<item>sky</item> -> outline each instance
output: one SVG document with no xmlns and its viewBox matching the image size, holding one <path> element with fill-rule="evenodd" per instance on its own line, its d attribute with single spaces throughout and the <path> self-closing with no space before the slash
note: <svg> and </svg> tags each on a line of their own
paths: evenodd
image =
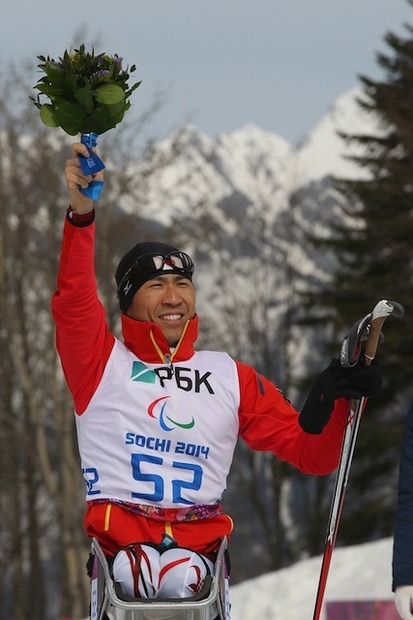
<svg viewBox="0 0 413 620">
<path fill-rule="evenodd" d="M 300 141 L 339 96 L 360 83 L 357 75 L 362 74 L 377 79 L 384 76 L 376 61 L 377 52 L 390 51 L 382 38 L 389 30 L 405 36 L 404 22 L 413 23 L 413 8 L 404 0 L 194 0 L 113 0 L 56 2 L 51 0 L 16 0 L 6 3 L 1 0 L 4 5 L 0 22 L 0 50 L 4 68 L 8 62 L 33 64 L 33 86 L 39 77 L 35 70 L 38 55 L 61 56 L 66 48 L 83 43 L 99 52 L 121 55 L 129 66 L 134 64 L 139 68 L 136 74 L 143 82 L 132 98 L 133 108 L 127 113 L 137 118 L 149 108 L 157 92 L 162 91 L 166 97 L 163 105 L 146 130 L 151 138 L 159 139 L 188 121 L 210 136 L 232 131 L 251 123 L 284 138 L 293 145 Z"/>
</svg>

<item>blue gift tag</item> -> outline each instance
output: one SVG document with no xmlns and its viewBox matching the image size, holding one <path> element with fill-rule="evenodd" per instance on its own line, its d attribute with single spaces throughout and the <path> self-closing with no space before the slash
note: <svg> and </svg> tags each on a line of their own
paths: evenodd
<svg viewBox="0 0 413 620">
<path fill-rule="evenodd" d="M 96 153 L 92 151 L 92 148 L 96 146 L 98 134 L 92 132 L 88 134 L 81 134 L 81 143 L 85 145 L 88 149 L 90 154 L 89 157 L 79 156 L 81 168 L 84 175 L 92 175 L 106 168 L 103 162 Z"/>
<path fill-rule="evenodd" d="M 92 181 L 87 188 L 82 188 L 78 187 L 81 193 L 95 201 L 97 201 L 100 196 L 104 183 L 103 181 Z"/>
<path fill-rule="evenodd" d="M 92 148 L 96 146 L 97 143 L 98 133 L 91 133 L 81 135 L 81 143 L 85 145 L 88 148 L 90 155 L 89 157 L 79 156 L 80 163 L 83 174 L 88 175 L 93 175 L 106 167 L 103 162 L 96 153 L 92 151 Z M 95 201 L 97 201 L 100 196 L 104 182 L 93 180 L 87 188 L 79 188 L 81 193 Z"/>
</svg>

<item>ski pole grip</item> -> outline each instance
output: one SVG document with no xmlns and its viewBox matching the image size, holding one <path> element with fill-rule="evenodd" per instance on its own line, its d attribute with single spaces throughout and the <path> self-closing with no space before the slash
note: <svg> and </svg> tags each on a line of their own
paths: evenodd
<svg viewBox="0 0 413 620">
<path fill-rule="evenodd" d="M 398 319 L 404 315 L 404 309 L 402 305 L 397 302 L 384 299 L 377 303 L 372 313 L 372 318 L 364 349 L 364 364 L 367 366 L 371 365 L 376 353 L 382 328 L 385 321 L 391 314 Z"/>
<path fill-rule="evenodd" d="M 364 366 L 370 366 L 374 359 L 376 354 L 383 325 L 387 317 L 383 316 L 372 320 L 369 328 L 369 332 L 365 343 L 364 350 L 364 358 L 363 362 Z M 350 399 L 349 411 L 355 412 L 358 403 L 356 399 Z"/>
<path fill-rule="evenodd" d="M 365 344 L 364 353 L 364 366 L 370 366 L 376 354 L 382 328 L 385 321 L 387 317 L 378 317 L 380 318 L 373 319 L 370 326 L 370 330 Z"/>
</svg>

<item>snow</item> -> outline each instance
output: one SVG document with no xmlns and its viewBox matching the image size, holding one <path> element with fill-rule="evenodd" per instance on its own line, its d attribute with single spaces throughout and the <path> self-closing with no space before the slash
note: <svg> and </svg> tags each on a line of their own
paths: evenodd
<svg viewBox="0 0 413 620">
<path fill-rule="evenodd" d="M 335 175 L 350 178 L 363 178 L 368 174 L 356 164 L 347 158 L 352 155 L 360 155 L 364 152 L 355 145 L 348 146 L 337 132 L 341 132 L 353 135 L 359 135 L 363 134 L 378 135 L 383 132 L 378 119 L 371 113 L 364 110 L 358 105 L 357 99 L 367 99 L 360 89 L 355 88 L 346 92 L 335 100 L 328 111 L 315 125 L 309 132 L 297 149 L 299 173 L 306 182 L 322 178 L 327 175 Z"/>
<path fill-rule="evenodd" d="M 317 556 L 297 563 L 287 568 L 246 581 L 231 587 L 230 595 L 232 606 L 232 620 L 300 620 L 312 618 L 321 566 L 322 556 Z M 321 620 L 325 620 L 325 604 L 331 601 L 354 601 L 393 600 L 394 595 L 391 590 L 392 538 L 387 538 L 376 542 L 340 548 L 335 548 L 330 566 Z"/>
</svg>

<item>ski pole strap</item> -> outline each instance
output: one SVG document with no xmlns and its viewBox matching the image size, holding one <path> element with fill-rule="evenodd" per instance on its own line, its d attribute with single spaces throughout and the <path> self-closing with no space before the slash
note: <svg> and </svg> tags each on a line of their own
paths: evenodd
<svg viewBox="0 0 413 620">
<path fill-rule="evenodd" d="M 353 367 L 358 363 L 363 347 L 363 343 L 365 343 L 364 353 L 366 365 L 370 365 L 374 358 L 378 344 L 384 340 L 381 330 L 385 320 L 388 316 L 392 315 L 398 318 L 404 316 L 404 309 L 399 302 L 384 300 L 377 303 L 372 312 L 354 324 L 349 333 L 343 340 L 340 357 L 340 362 L 343 367 Z"/>
<path fill-rule="evenodd" d="M 340 358 L 340 362 L 343 367 L 354 367 L 357 363 L 360 357 L 362 346 L 362 342 L 366 340 L 370 323 L 372 318 L 372 313 L 370 313 L 354 324 L 349 333 L 344 339 L 342 345 Z"/>
</svg>

